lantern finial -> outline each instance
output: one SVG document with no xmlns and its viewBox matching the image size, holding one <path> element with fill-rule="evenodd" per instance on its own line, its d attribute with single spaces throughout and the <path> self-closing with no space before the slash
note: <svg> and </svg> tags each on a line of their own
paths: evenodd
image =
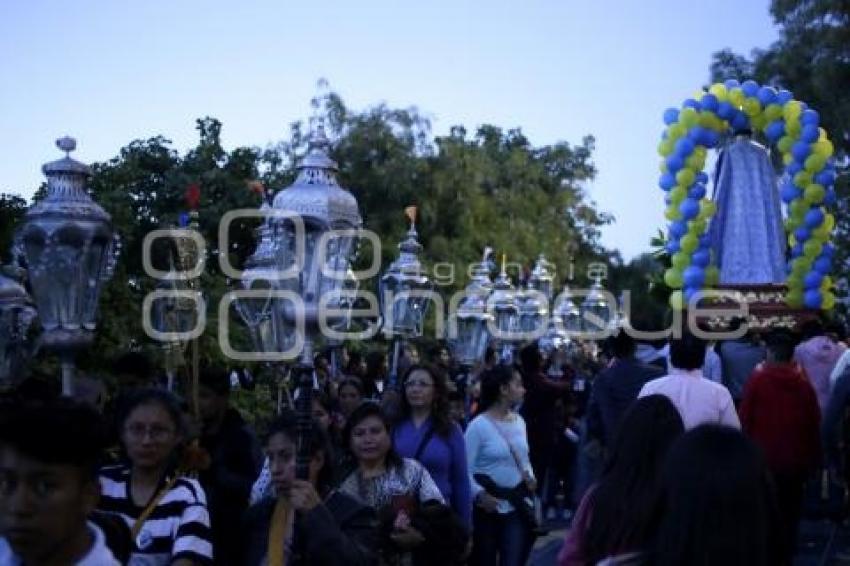
<svg viewBox="0 0 850 566">
<path fill-rule="evenodd" d="M 76 140 L 72 137 L 66 135 L 56 141 L 56 146 L 62 151 L 66 152 L 66 157 L 68 157 L 70 153 L 76 149 Z"/>
</svg>

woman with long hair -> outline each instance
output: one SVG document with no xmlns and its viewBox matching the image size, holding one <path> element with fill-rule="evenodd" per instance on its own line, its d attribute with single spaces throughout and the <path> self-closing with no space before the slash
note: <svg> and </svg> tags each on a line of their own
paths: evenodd
<svg viewBox="0 0 850 566">
<path fill-rule="evenodd" d="M 172 564 L 182 566 L 211 563 L 213 555 L 209 517 L 204 490 L 197 481 L 182 474 L 178 466 L 187 433 L 187 427 L 179 405 L 171 394 L 160 390 L 141 390 L 128 400 L 118 418 L 119 434 L 127 463 L 102 469 L 100 473 L 101 497 L 98 509 L 121 517 L 131 530 L 133 545 L 131 563 L 158 564 Z"/>
<path fill-rule="evenodd" d="M 471 563 L 478 566 L 519 566 L 526 563 L 534 540 L 533 528 L 521 508 L 537 488 L 530 462 L 527 434 L 524 420 L 515 410 L 515 406 L 521 402 L 525 393 L 520 372 L 509 366 L 500 365 L 481 373 L 480 412 L 469 425 L 465 434 L 468 464 L 474 496 L 473 525 L 473 547 Z"/>
<path fill-rule="evenodd" d="M 687 564 L 691 565 L 760 566 L 779 563 L 779 549 L 774 538 L 775 501 L 766 463 L 754 443 L 734 428 L 715 425 L 701 425 L 686 433 L 672 446 L 662 473 L 662 487 L 659 511 L 660 522 L 656 531 L 649 559 L 651 563 L 660 566 Z"/>
<path fill-rule="evenodd" d="M 427 502 L 434 501 L 442 504 L 444 500 L 438 488 L 425 468 L 414 460 L 400 457 L 393 448 L 389 421 L 378 404 L 364 403 L 350 415 L 342 438 L 358 466 L 341 484 L 340 490 L 361 500 L 374 508 L 378 512 L 382 542 L 381 554 L 384 563 L 391 564 L 409 560 L 412 553 L 425 543 L 426 536 L 416 523 L 417 515 Z"/>
<path fill-rule="evenodd" d="M 458 425 L 452 421 L 449 412 L 448 388 L 444 375 L 433 367 L 413 364 L 407 371 L 402 380 L 403 394 L 401 398 L 399 419 L 393 430 L 393 442 L 400 456 L 418 460 L 428 471 L 445 499 L 467 528 L 471 527 L 471 492 L 463 433 Z"/>
<path fill-rule="evenodd" d="M 626 413 L 615 436 L 610 457 L 598 482 L 588 490 L 580 504 L 559 556 L 559 566 L 577 566 L 596 563 L 607 557 L 644 551 L 653 526 L 654 511 L 660 488 L 660 476 L 664 461 L 671 445 L 684 431 L 682 420 L 675 406 L 665 396 L 653 395 L 638 399 Z"/>
</svg>

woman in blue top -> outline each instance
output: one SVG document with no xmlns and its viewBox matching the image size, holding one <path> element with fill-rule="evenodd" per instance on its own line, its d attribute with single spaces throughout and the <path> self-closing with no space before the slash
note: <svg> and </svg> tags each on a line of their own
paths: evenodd
<svg viewBox="0 0 850 566">
<path fill-rule="evenodd" d="M 394 445 L 400 456 L 418 460 L 427 470 L 437 485 L 444 498 L 468 529 L 471 525 L 472 500 L 463 433 L 457 424 L 450 419 L 447 383 L 443 374 L 430 366 L 414 365 L 407 370 L 402 381 L 404 393 L 401 399 L 400 415 L 393 432 Z"/>
</svg>

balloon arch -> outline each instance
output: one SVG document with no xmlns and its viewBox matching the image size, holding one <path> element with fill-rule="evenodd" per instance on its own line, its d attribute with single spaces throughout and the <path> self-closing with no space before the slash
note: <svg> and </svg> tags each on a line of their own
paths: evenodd
<svg viewBox="0 0 850 566">
<path fill-rule="evenodd" d="M 669 299 L 672 307 L 681 309 L 702 288 L 717 286 L 720 274 L 714 263 L 707 232 L 709 219 L 716 213 L 716 204 L 706 196 L 707 174 L 703 171 L 708 149 L 719 147 L 721 135 L 743 130 L 760 131 L 770 143 L 781 152 L 784 165 L 781 193 L 787 214 L 784 224 L 791 252 L 788 267 L 786 303 L 792 308 L 831 309 L 835 303 L 831 271 L 834 248 L 829 242 L 836 220 L 829 211 L 837 199 L 833 188 L 836 174 L 832 157 L 834 148 L 825 130 L 819 127 L 819 114 L 804 103 L 794 99 L 791 92 L 760 85 L 750 79 L 742 83 L 731 80 L 715 84 L 682 103 L 681 109 L 669 108 L 662 115 L 667 126 L 657 149 L 662 157 L 659 187 L 665 191 L 666 217 L 670 222 L 666 249 L 672 255 L 672 267 L 665 272 L 664 280 L 674 291 Z"/>
</svg>

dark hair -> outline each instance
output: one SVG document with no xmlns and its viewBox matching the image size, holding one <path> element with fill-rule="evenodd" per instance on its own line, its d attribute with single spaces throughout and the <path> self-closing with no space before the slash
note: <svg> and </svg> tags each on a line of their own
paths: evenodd
<svg viewBox="0 0 850 566">
<path fill-rule="evenodd" d="M 671 445 L 685 430 L 679 412 L 669 399 L 661 395 L 649 395 L 634 402 L 623 417 L 613 442 L 611 454 L 601 477 L 592 494 L 592 514 L 584 537 L 587 563 L 595 563 L 610 555 L 625 551 L 642 550 L 650 537 L 660 484 L 659 478 L 665 457 Z"/>
<path fill-rule="evenodd" d="M 403 386 L 414 371 L 424 371 L 430 376 L 434 384 L 434 396 L 430 414 L 435 433 L 446 438 L 451 432 L 453 424 L 449 415 L 449 395 L 445 374 L 433 366 L 417 364 L 409 367 L 405 373 L 401 382 Z M 404 389 L 401 396 L 400 409 L 398 417 L 399 422 L 410 418 L 412 410 L 406 395 L 406 389 Z"/>
<path fill-rule="evenodd" d="M 713 564 L 759 566 L 771 563 L 771 518 L 775 509 L 767 467 L 757 447 L 738 430 L 717 425 L 702 425 L 686 433 L 672 446 L 662 473 L 662 495 L 658 512 L 660 519 L 653 551 L 653 564 L 663 565 L 697 564 Z"/>
<path fill-rule="evenodd" d="M 523 347 L 520 351 L 520 359 L 523 376 L 529 378 L 533 375 L 540 372 L 542 369 L 543 362 L 541 352 L 536 342 L 532 342 Z"/>
<path fill-rule="evenodd" d="M 486 364 L 490 363 L 494 363 L 494 364 L 498 362 L 498 354 L 496 350 L 491 346 L 487 346 L 483 358 L 483 362 Z"/>
<path fill-rule="evenodd" d="M 140 380 L 150 380 L 153 374 L 153 366 L 149 358 L 145 354 L 138 352 L 127 352 L 118 357 L 113 363 L 113 373 L 119 376 L 124 375 L 128 375 Z"/>
<path fill-rule="evenodd" d="M 143 389 L 134 393 L 122 404 L 116 421 L 120 435 L 131 413 L 138 407 L 148 405 L 158 405 L 166 411 L 171 419 L 179 436 L 185 437 L 187 433 L 187 424 L 178 399 L 172 394 L 166 391 L 158 389 Z"/>
<path fill-rule="evenodd" d="M 328 436 L 313 419 L 309 437 L 310 456 L 314 456 L 322 451 L 324 458 L 324 463 L 317 480 L 317 489 L 321 494 L 331 488 L 335 475 L 335 454 Z M 293 444 L 298 445 L 297 415 L 291 409 L 284 409 L 279 416 L 268 425 L 264 435 L 264 443 L 268 443 L 269 439 L 276 434 L 284 434 Z"/>
<path fill-rule="evenodd" d="M 498 401 L 501 395 L 501 388 L 510 383 L 513 378 L 515 369 L 513 366 L 502 364 L 496 366 L 483 372 L 480 377 L 480 389 L 479 412 L 485 411 Z"/>
<path fill-rule="evenodd" d="M 391 424 L 390 420 L 379 404 L 372 402 L 365 402 L 352 412 L 347 421 L 343 433 L 343 439 L 345 450 L 351 453 L 351 440 L 353 428 L 368 418 L 373 417 L 377 417 L 383 424 L 390 440 L 390 448 L 386 456 L 386 464 L 387 468 L 394 467 L 398 467 L 402 465 L 402 460 L 395 450 L 392 444 Z"/>
<path fill-rule="evenodd" d="M 210 390 L 218 396 L 226 396 L 230 394 L 231 388 L 230 375 L 227 370 L 219 366 L 209 366 L 200 368 L 199 377 L 199 385 L 204 387 Z"/>
<path fill-rule="evenodd" d="M 349 375 L 358 377 L 362 377 L 361 372 L 360 365 L 362 361 L 362 357 L 360 353 L 352 350 L 349 354 L 349 358 L 348 363 L 345 369 L 345 373 Z"/>
<path fill-rule="evenodd" d="M 685 333 L 679 338 L 672 338 L 670 342 L 670 362 L 673 367 L 684 370 L 691 370 L 703 368 L 706 352 L 706 343 L 702 340 L 690 333 Z"/>
<path fill-rule="evenodd" d="M 0 444 L 36 461 L 51 465 L 70 465 L 80 470 L 84 479 L 95 479 L 102 460 L 105 443 L 105 428 L 99 414 L 88 405 L 67 399 L 61 398 L 45 402 L 20 404 L 4 406 L 0 415 Z"/>
<path fill-rule="evenodd" d="M 337 388 L 337 392 L 341 391 L 345 386 L 354 387 L 357 391 L 362 398 L 364 394 L 364 388 L 362 382 L 359 378 L 352 376 L 346 376 L 340 383 Z"/>
<path fill-rule="evenodd" d="M 806 321 L 801 325 L 800 330 L 802 341 L 806 341 L 810 339 L 824 334 L 824 328 L 823 324 L 819 319 L 815 318 Z"/>
<path fill-rule="evenodd" d="M 792 337 L 787 331 L 781 330 L 775 330 L 766 336 L 766 344 L 768 352 L 770 352 L 775 361 L 781 363 L 790 363 L 794 355 L 795 343 Z"/>
<path fill-rule="evenodd" d="M 637 347 L 637 343 L 631 335 L 623 329 L 621 329 L 609 338 L 607 346 L 613 356 L 621 359 L 633 356 Z"/>
</svg>

